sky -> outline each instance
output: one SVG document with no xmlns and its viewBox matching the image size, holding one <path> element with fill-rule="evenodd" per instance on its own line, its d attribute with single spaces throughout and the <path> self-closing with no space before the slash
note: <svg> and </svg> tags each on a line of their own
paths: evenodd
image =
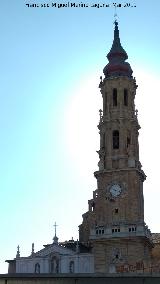
<svg viewBox="0 0 160 284">
<path fill-rule="evenodd" d="M 82 214 L 88 210 L 88 199 L 92 199 L 92 193 L 97 187 L 93 173 L 97 170 L 98 156 L 96 152 L 99 148 L 99 136 L 97 127 L 99 119 L 99 110 L 102 106 L 101 94 L 98 88 L 99 78 L 103 73 L 103 69 L 107 62 L 106 55 L 109 51 L 113 42 L 114 18 L 115 8 L 111 1 L 75 1 L 79 3 L 107 3 L 110 7 L 96 8 L 92 7 L 80 8 L 60 8 L 52 7 L 52 1 L 43 0 L 1 0 L 0 11 L 0 154 L 0 224 L 1 228 L 0 241 L 0 273 L 7 273 L 6 259 L 13 259 L 16 255 L 17 246 L 19 245 L 21 257 L 30 255 L 32 243 L 35 242 L 35 251 L 40 250 L 44 244 L 52 243 L 52 239 L 54 235 L 54 222 L 57 222 L 57 234 L 60 241 L 78 238 L 78 226 L 82 221 Z M 159 164 L 160 158 L 159 108 L 160 98 L 159 85 L 160 67 L 160 42 L 159 31 L 160 27 L 159 16 L 160 4 L 159 0 L 150 1 L 146 0 L 125 2 L 119 0 L 116 4 L 122 4 L 117 10 L 121 42 L 129 57 L 128 61 L 132 68 L 138 84 L 136 99 L 136 106 L 138 110 L 138 116 L 141 127 L 139 138 L 140 146 L 140 160 L 147 177 L 144 184 L 145 220 L 152 232 L 160 232 L 160 208 L 159 204 L 160 196 Z M 48 7 L 29 7 L 25 4 L 49 4 Z M 58 4 L 69 2 L 59 1 L 54 3 Z M 131 7 L 124 7 L 126 3 L 130 3 Z"/>
</svg>

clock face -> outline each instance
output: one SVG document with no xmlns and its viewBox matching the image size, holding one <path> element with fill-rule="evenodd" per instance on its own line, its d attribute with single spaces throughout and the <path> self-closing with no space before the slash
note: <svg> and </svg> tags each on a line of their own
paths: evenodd
<svg viewBox="0 0 160 284">
<path fill-rule="evenodd" d="M 110 188 L 110 192 L 113 197 L 116 197 L 120 195 L 121 193 L 121 189 L 120 185 L 116 184 L 113 184 Z"/>
</svg>

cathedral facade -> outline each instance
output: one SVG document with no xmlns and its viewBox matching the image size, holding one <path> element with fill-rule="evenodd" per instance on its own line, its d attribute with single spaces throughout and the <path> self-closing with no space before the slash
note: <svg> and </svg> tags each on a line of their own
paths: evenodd
<svg viewBox="0 0 160 284">
<path fill-rule="evenodd" d="M 83 219 L 82 223 L 79 227 L 79 241 L 75 241 L 71 240 L 64 243 L 59 243 L 55 233 L 53 244 L 46 245 L 41 251 L 35 253 L 33 248 L 30 256 L 26 257 L 20 257 L 19 248 L 15 259 L 6 261 L 9 263 L 9 273 L 113 273 L 124 272 L 142 271 L 160 263 L 160 234 L 152 234 L 144 220 L 143 182 L 145 181 L 146 177 L 139 159 L 139 149 L 138 138 L 140 126 L 138 122 L 138 112 L 135 108 L 135 99 L 137 86 L 135 78 L 132 75 L 132 70 L 130 65 L 127 61 L 128 55 L 121 45 L 117 21 L 115 21 L 114 38 L 111 49 L 107 56 L 109 62 L 103 70 L 104 76 L 100 78 L 100 82 L 99 86 L 103 100 L 103 110 L 100 110 L 100 119 L 98 127 L 100 135 L 100 142 L 98 170 L 94 174 L 97 181 L 97 188 L 93 193 L 93 198 L 88 201 L 88 211 L 83 214 Z"/>
</svg>

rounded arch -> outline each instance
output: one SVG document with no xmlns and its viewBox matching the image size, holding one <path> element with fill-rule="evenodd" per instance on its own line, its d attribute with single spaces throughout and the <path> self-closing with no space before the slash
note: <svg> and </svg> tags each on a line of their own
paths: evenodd
<svg viewBox="0 0 160 284">
<path fill-rule="evenodd" d="M 59 258 L 58 257 L 54 255 L 55 256 L 51 256 L 50 261 L 50 273 L 59 273 Z"/>
<path fill-rule="evenodd" d="M 113 138 L 113 149 L 119 149 L 119 131 L 117 130 L 113 130 L 113 134 L 112 132 Z"/>
<path fill-rule="evenodd" d="M 34 272 L 38 274 L 40 273 L 40 264 L 38 263 L 35 264 Z"/>
</svg>

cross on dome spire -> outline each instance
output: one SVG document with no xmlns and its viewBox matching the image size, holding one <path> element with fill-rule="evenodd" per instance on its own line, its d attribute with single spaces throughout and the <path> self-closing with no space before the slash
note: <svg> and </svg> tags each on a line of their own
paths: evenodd
<svg viewBox="0 0 160 284">
<path fill-rule="evenodd" d="M 55 228 L 55 237 L 56 235 L 56 228 L 58 225 L 57 226 L 56 221 L 54 225 L 53 225 Z"/>
<path fill-rule="evenodd" d="M 20 256 L 20 246 L 18 244 L 17 249 L 16 259 L 17 258 L 21 257 Z"/>
<path fill-rule="evenodd" d="M 57 226 L 56 221 L 54 225 L 53 225 L 55 228 L 55 234 L 53 238 L 53 243 L 59 244 L 58 243 L 58 238 L 56 234 L 56 228 L 58 225 Z"/>
</svg>

